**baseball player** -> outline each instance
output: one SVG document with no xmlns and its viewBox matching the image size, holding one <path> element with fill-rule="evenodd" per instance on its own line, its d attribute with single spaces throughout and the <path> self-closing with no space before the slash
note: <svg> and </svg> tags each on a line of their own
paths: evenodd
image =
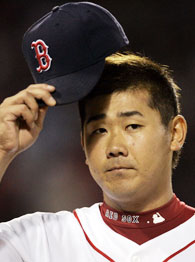
<svg viewBox="0 0 195 262">
<path fill-rule="evenodd" d="M 100 72 L 93 79 L 93 84 L 88 85 L 82 94 L 78 91 L 71 95 L 70 88 L 60 87 L 59 80 L 67 81 L 70 71 L 62 76 L 53 73 L 53 65 L 56 65 L 55 53 L 45 39 L 34 39 L 26 35 L 36 53 L 37 64 L 29 62 L 32 71 L 37 84 L 31 85 L 14 96 L 5 99 L 0 106 L 0 176 L 2 177 L 11 161 L 21 152 L 25 150 L 34 143 L 43 127 L 44 120 L 48 107 L 79 100 L 79 109 L 81 120 L 82 145 L 91 175 L 103 191 L 103 201 L 88 208 L 84 207 L 71 212 L 63 211 L 56 213 L 48 213 L 38 212 L 20 217 L 0 224 L 0 261 L 13 262 L 84 261 L 147 262 L 168 261 L 182 262 L 186 261 L 190 262 L 195 261 L 195 209 L 186 205 L 177 198 L 172 189 L 172 171 L 177 165 L 180 153 L 185 140 L 187 129 L 187 124 L 180 111 L 179 90 L 167 68 L 147 58 L 129 53 L 116 53 L 106 58 L 100 78 Z M 102 61 L 97 59 L 96 63 L 88 64 L 88 71 L 92 64 L 102 68 Z M 56 10 L 50 15 L 54 16 L 60 10 Z M 80 71 L 87 70 L 80 65 Z M 30 52 L 25 45 L 25 53 Z M 45 84 L 38 83 L 44 79 Z M 80 76 L 76 70 L 76 77 Z M 91 87 L 96 82 L 95 87 Z"/>
</svg>

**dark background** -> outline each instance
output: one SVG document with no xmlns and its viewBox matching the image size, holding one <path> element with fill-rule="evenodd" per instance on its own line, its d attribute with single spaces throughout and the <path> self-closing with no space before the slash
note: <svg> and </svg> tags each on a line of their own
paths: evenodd
<svg viewBox="0 0 195 262">
<path fill-rule="evenodd" d="M 80 146 L 80 123 L 76 104 L 50 109 L 46 118 L 45 127 L 35 145 L 17 157 L 10 165 L 0 185 L 0 221 L 5 221 L 29 212 L 44 211 L 72 210 L 77 207 L 88 206 L 102 199 L 102 194 L 91 177 L 87 168 L 84 163 L 84 155 Z M 140 52 L 163 64 L 168 64 L 173 71 L 176 82 L 182 89 L 182 109 L 188 123 L 188 134 L 186 142 L 178 168 L 174 172 L 173 179 L 174 191 L 178 197 L 190 205 L 195 206 L 194 155 L 195 122 L 194 118 L 195 76 L 195 21 L 194 17 L 195 11 L 195 0 L 169 1 L 143 0 L 115 1 L 92 1 L 101 5 L 113 13 L 122 25 L 130 41 L 131 51 Z M 53 6 L 62 4 L 69 1 L 36 0 L 32 1 L 8 1 L 1 1 L 0 10 L 0 101 L 26 87 L 33 81 L 22 54 L 21 45 L 23 35 L 29 26 L 46 13 L 50 11 Z"/>
</svg>

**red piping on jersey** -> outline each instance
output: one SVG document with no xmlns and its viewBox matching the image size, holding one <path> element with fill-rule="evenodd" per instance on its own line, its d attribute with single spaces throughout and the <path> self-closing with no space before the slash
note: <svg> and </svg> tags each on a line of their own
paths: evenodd
<svg viewBox="0 0 195 262">
<path fill-rule="evenodd" d="M 75 210 L 74 209 L 73 213 L 80 225 L 86 238 L 86 239 L 88 242 L 92 247 L 94 249 L 103 256 L 109 261 L 112 262 L 116 262 L 108 256 L 96 247 L 89 238 L 84 229 L 77 214 Z"/>
<path fill-rule="evenodd" d="M 177 255 L 182 252 L 186 249 L 188 248 L 193 244 L 195 244 L 195 240 L 191 242 L 184 247 L 173 254 L 163 261 L 164 262 L 170 261 L 169 260 Z"/>
</svg>

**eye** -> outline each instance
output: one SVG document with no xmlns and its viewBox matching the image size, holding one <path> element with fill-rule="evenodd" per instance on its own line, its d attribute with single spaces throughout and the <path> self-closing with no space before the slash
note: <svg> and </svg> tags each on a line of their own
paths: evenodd
<svg viewBox="0 0 195 262">
<path fill-rule="evenodd" d="M 128 129 L 135 130 L 141 128 L 141 125 L 137 124 L 133 124 L 129 125 L 125 128 Z"/>
<path fill-rule="evenodd" d="M 95 129 L 92 133 L 93 134 L 102 134 L 106 132 L 106 129 L 104 128 L 97 128 L 99 129 Z"/>
</svg>

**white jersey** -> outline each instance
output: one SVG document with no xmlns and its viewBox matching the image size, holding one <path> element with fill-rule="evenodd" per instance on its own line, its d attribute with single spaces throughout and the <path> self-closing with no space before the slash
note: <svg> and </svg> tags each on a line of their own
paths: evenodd
<svg viewBox="0 0 195 262">
<path fill-rule="evenodd" d="M 123 262 L 195 262 L 195 217 L 194 215 L 184 223 L 171 230 L 140 245 L 117 233 L 105 224 L 100 213 L 98 202 L 89 208 L 76 209 L 74 213 L 63 211 L 56 213 L 44 213 L 38 212 L 20 217 L 4 223 L 0 223 L 0 261 L 3 262 L 86 262 L 104 262 L 108 261 Z"/>
</svg>

